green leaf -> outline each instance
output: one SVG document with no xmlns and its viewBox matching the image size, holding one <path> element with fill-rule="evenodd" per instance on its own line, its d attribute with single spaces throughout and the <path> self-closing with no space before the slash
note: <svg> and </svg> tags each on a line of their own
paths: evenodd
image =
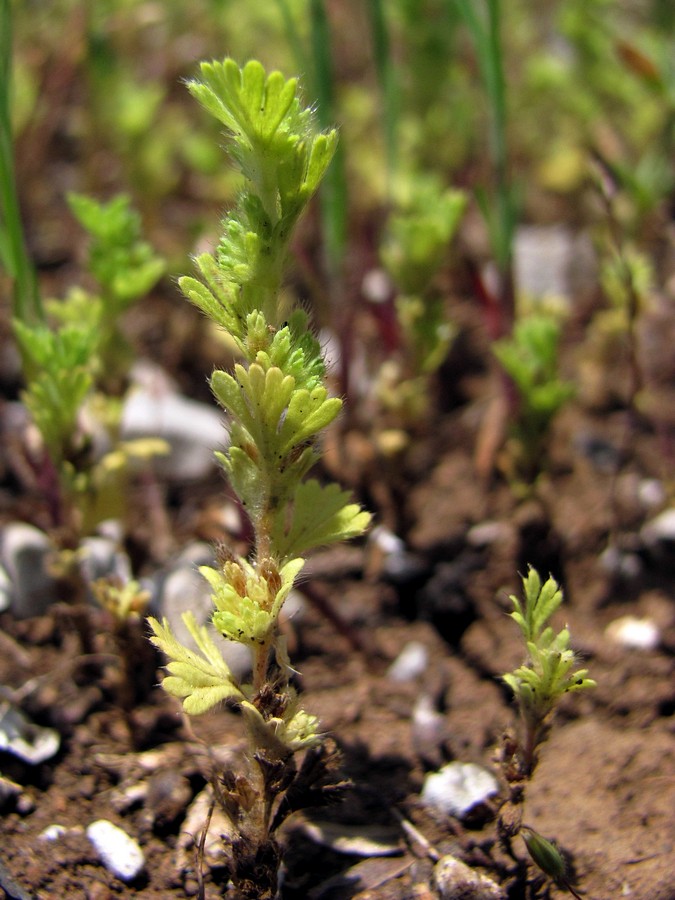
<svg viewBox="0 0 675 900">
<path fill-rule="evenodd" d="M 303 554 L 310 549 L 355 537 L 363 533 L 370 523 L 371 515 L 361 510 L 359 504 L 349 503 L 350 493 L 342 490 L 335 483 L 324 486 L 312 479 L 299 485 L 293 498 L 290 526 L 285 528 L 288 511 L 284 510 L 282 515 L 277 518 L 272 535 L 274 548 L 281 558 Z"/>
<path fill-rule="evenodd" d="M 185 647 L 175 638 L 166 619 L 160 624 L 155 618 L 149 618 L 148 622 L 153 632 L 149 640 L 170 658 L 166 668 L 171 674 L 162 681 L 163 688 L 172 695 L 183 699 L 183 707 L 188 714 L 197 715 L 207 711 L 224 700 L 231 699 L 242 702 L 245 696 L 204 626 L 199 626 L 191 612 L 185 612 L 182 617 L 199 650 L 199 654 Z"/>
</svg>

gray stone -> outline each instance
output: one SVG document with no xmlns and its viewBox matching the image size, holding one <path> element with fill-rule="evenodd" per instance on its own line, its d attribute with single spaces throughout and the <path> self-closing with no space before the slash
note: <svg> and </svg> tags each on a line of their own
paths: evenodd
<svg viewBox="0 0 675 900">
<path fill-rule="evenodd" d="M 486 876 L 472 869 L 460 860 L 452 856 L 444 856 L 435 865 L 433 876 L 434 883 L 439 893 L 441 900 L 505 900 L 506 895 L 499 885 Z"/>
<path fill-rule="evenodd" d="M 135 368 L 136 385 L 130 391 L 124 403 L 121 425 L 121 437 L 126 440 L 145 438 L 160 438 L 166 441 L 170 449 L 168 456 L 157 456 L 154 461 L 155 469 L 167 479 L 181 481 L 197 480 L 208 474 L 216 463 L 213 453 L 215 449 L 223 450 L 227 445 L 228 437 L 223 416 L 216 407 L 186 398 L 177 392 L 166 375 L 159 369 L 146 364 Z"/>
<path fill-rule="evenodd" d="M 4 527 L 1 540 L 0 561 L 11 584 L 9 588 L 10 608 L 15 617 L 23 619 L 43 614 L 56 598 L 56 584 L 48 569 L 48 560 L 53 548 L 46 534 L 33 526 L 22 522 L 11 522 Z"/>
</svg>

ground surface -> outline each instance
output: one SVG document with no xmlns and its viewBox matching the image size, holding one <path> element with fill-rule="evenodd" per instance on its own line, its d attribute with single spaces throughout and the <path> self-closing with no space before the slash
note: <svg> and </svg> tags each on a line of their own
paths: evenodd
<svg viewBox="0 0 675 900">
<path fill-rule="evenodd" d="M 285 833 L 288 849 L 283 898 L 433 898 L 432 855 L 454 852 L 502 882 L 509 898 L 546 896 L 546 889 L 514 881 L 513 865 L 496 844 L 493 806 L 468 825 L 433 816 L 418 803 L 425 773 L 451 759 L 476 762 L 495 770 L 495 752 L 504 729 L 514 725 L 514 710 L 498 676 L 520 663 L 522 652 L 507 612 L 507 594 L 519 589 L 518 576 L 530 564 L 563 580 L 567 604 L 556 622 L 569 624 L 575 646 L 599 687 L 563 703 L 527 797 L 525 822 L 558 841 L 572 859 L 579 889 L 588 900 L 673 900 L 675 896 L 675 612 L 671 557 L 642 545 L 640 527 L 668 504 L 669 442 L 653 423 L 631 422 L 625 412 L 590 411 L 577 404 L 558 421 L 552 463 L 535 496 L 518 499 L 502 478 L 478 479 L 473 452 L 486 386 L 470 389 L 396 465 L 343 466 L 343 474 L 372 498 L 390 497 L 386 513 L 406 540 L 409 555 L 394 575 L 372 548 L 354 547 L 318 557 L 305 589 L 327 599 L 343 620 L 341 630 L 311 601 L 302 620 L 289 625 L 290 644 L 304 702 L 340 746 L 353 787 L 342 804 L 323 816 L 334 821 L 321 844 L 305 821 L 291 819 Z M 16 622 L 7 612 L 1 617 L 0 682 L 15 691 L 33 679 L 22 706 L 38 723 L 55 726 L 63 736 L 58 756 L 33 768 L 3 753 L 1 771 L 24 789 L 2 812 L 0 881 L 7 897 L 102 899 L 117 897 L 169 898 L 196 894 L 198 867 L 193 839 L 205 811 L 186 823 L 186 810 L 204 789 L 214 765 L 236 767 L 243 740 L 238 717 L 226 711 L 184 723 L 176 702 L 151 685 L 129 714 L 120 705 L 118 654 L 101 613 L 94 612 L 86 648 L 62 605 L 41 618 Z M 110 818 L 140 842 L 148 862 L 144 876 L 127 886 L 102 866 L 80 828 L 99 818 Z M 627 614 L 652 620 L 661 632 L 660 645 L 648 650 L 624 648 L 607 636 L 607 625 Z M 429 653 L 425 672 L 402 684 L 388 678 L 387 667 L 409 641 L 418 641 Z M 630 576 L 612 573 L 600 560 L 609 543 L 641 564 Z M 219 873 L 207 848 L 204 870 L 206 897 L 220 896 Z M 412 714 L 423 696 L 440 716 L 429 729 Z M 55 822 L 69 829 L 58 841 L 45 842 L 40 833 Z M 662 499 L 650 507 L 640 485 L 660 483 Z M 336 833 L 352 837 L 351 854 L 330 848 Z M 432 849 L 409 837 L 401 820 L 413 824 Z M 374 838 L 392 855 L 371 855 Z M 550 897 L 565 895 L 552 886 Z"/>
</svg>

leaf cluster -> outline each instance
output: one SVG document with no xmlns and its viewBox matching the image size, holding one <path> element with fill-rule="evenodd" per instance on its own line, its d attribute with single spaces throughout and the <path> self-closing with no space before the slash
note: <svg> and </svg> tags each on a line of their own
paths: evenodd
<svg viewBox="0 0 675 900">
<path fill-rule="evenodd" d="M 67 196 L 70 208 L 79 222 L 91 237 L 88 265 L 89 269 L 101 287 L 105 300 L 104 308 L 108 318 L 113 319 L 132 302 L 147 293 L 163 274 L 165 266 L 163 260 L 156 256 L 150 245 L 142 239 L 140 216 L 131 206 L 130 198 L 123 194 L 117 195 L 107 203 L 101 202 L 82 194 L 72 193 Z"/>
<path fill-rule="evenodd" d="M 41 434 L 53 462 L 58 466 L 73 455 L 78 433 L 77 420 L 83 403 L 93 384 L 92 361 L 95 357 L 98 340 L 96 332 L 90 327 L 69 324 L 55 331 L 43 324 L 29 325 L 15 320 L 14 329 L 25 363 L 27 386 L 23 396 L 24 402 Z"/>
<path fill-rule="evenodd" d="M 246 322 L 250 313 L 259 310 L 274 329 L 281 325 L 278 293 L 289 241 L 294 225 L 317 188 L 333 156 L 337 140 L 337 132 L 317 132 L 312 109 L 301 106 L 296 78 L 287 80 L 278 71 L 267 75 L 258 60 L 249 61 L 241 70 L 232 59 L 201 64 L 201 79 L 189 82 L 188 88 L 203 106 L 225 125 L 231 138 L 230 150 L 247 182 L 237 204 L 223 222 L 221 238 L 215 260 L 206 253 L 196 260 L 204 282 L 188 277 L 181 279 L 181 289 L 191 301 L 230 332 L 241 345 L 246 344 Z"/>
<path fill-rule="evenodd" d="M 524 604 L 513 594 L 510 598 L 515 608 L 510 615 L 519 627 L 527 647 L 528 659 L 526 663 L 502 677 L 517 699 L 524 719 L 529 727 L 538 728 L 552 711 L 565 693 L 583 690 L 595 686 L 595 682 L 587 677 L 587 669 L 572 670 L 577 659 L 571 648 L 569 631 L 566 627 L 556 634 L 548 621 L 561 604 L 563 595 L 556 581 L 551 577 L 542 585 L 540 575 L 531 567 L 527 577 L 523 578 Z"/>
</svg>

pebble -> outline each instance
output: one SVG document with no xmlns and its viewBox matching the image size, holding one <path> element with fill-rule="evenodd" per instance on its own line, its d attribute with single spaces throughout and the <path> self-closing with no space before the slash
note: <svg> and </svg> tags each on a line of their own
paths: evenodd
<svg viewBox="0 0 675 900">
<path fill-rule="evenodd" d="M 87 827 L 86 834 L 99 856 L 105 867 L 118 878 L 126 882 L 132 881 L 141 874 L 145 866 L 145 858 L 142 850 L 136 841 L 120 828 L 108 820 L 102 819 L 94 822 Z"/>
<path fill-rule="evenodd" d="M 473 763 L 464 763 L 455 761 L 448 764 L 435 773 L 430 773 L 425 779 L 421 794 L 421 800 L 427 806 L 441 813 L 451 815 L 461 819 L 466 818 L 474 808 L 484 803 L 492 796 L 499 792 L 499 785 L 494 775 L 483 767 Z"/>
<path fill-rule="evenodd" d="M 641 530 L 641 537 L 643 542 L 648 548 L 656 550 L 662 549 L 665 550 L 672 549 L 675 545 L 675 508 L 671 508 L 664 511 L 645 524 Z"/>
<path fill-rule="evenodd" d="M 608 638 L 614 642 L 629 649 L 654 650 L 661 644 L 661 634 L 659 628 L 650 618 L 639 618 L 628 615 L 612 621 L 607 627 L 605 632 Z"/>
<path fill-rule="evenodd" d="M 63 825 L 54 823 L 43 829 L 43 830 L 38 836 L 39 840 L 54 841 L 67 834 L 69 829 Z"/>
<path fill-rule="evenodd" d="M 413 681 L 424 673 L 428 665 L 428 652 L 426 647 L 421 641 L 411 641 L 406 643 L 397 657 L 387 670 L 387 678 L 393 682 L 402 683 Z"/>
<path fill-rule="evenodd" d="M 622 550 L 615 546 L 610 545 L 601 554 L 599 560 L 603 569 L 611 575 L 628 579 L 633 579 L 639 576 L 642 571 L 643 565 L 640 556 L 636 553 Z"/>
<path fill-rule="evenodd" d="M 86 537 L 81 543 L 82 554 L 80 568 L 85 581 L 89 583 L 101 578 L 114 577 L 124 584 L 132 579 L 131 563 L 127 555 L 119 550 L 119 541 L 103 536 Z"/>
<path fill-rule="evenodd" d="M 5 701 L 0 704 L 0 749 L 9 753 L 31 765 L 37 765 L 51 758 L 58 752 L 60 745 L 60 735 L 56 730 L 36 725 L 23 714 L 19 709 Z"/>
<path fill-rule="evenodd" d="M 56 585 L 48 570 L 48 558 L 53 549 L 48 537 L 44 532 L 33 526 L 22 522 L 10 522 L 3 528 L 0 552 L 0 562 L 10 583 L 3 588 L 9 599 L 9 607 L 16 618 L 21 619 L 42 615 L 56 598 Z"/>
<path fill-rule="evenodd" d="M 486 876 L 474 870 L 458 859 L 452 856 L 444 856 L 434 866 L 433 879 L 440 896 L 441 900 L 505 900 L 506 895 L 500 886 Z"/>
<path fill-rule="evenodd" d="M 223 417 L 216 407 L 186 398 L 177 392 L 166 374 L 157 367 L 145 363 L 136 366 L 132 375 L 136 384 L 126 398 L 122 412 L 121 435 L 123 439 L 160 438 L 166 441 L 171 449 L 168 455 L 155 457 L 154 464 L 156 470 L 167 479 L 178 481 L 190 481 L 199 479 L 209 474 L 216 463 L 213 451 L 227 447 L 228 437 Z"/>
</svg>

